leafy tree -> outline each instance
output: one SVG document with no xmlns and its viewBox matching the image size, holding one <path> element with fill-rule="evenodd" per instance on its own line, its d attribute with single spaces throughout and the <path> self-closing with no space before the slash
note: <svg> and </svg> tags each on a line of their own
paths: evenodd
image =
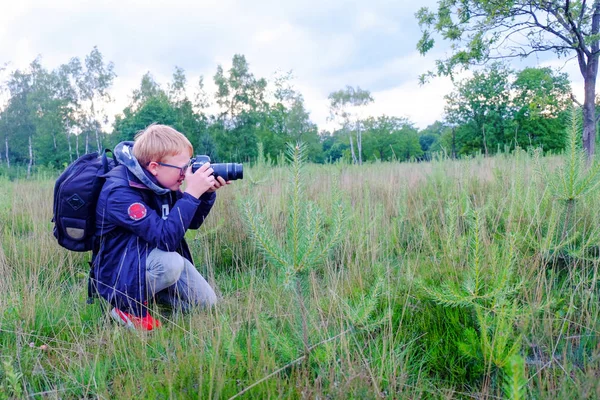
<svg viewBox="0 0 600 400">
<path fill-rule="evenodd" d="M 526 57 L 533 53 L 552 51 L 559 57 L 575 53 L 584 82 L 583 127 L 583 143 L 589 160 L 595 152 L 596 123 L 595 108 L 596 81 L 598 70 L 598 58 L 600 54 L 600 0 L 595 0 L 589 3 L 585 0 L 550 0 L 546 1 L 528 0 L 505 0 L 501 1 L 475 0 L 438 0 L 436 11 L 423 7 L 415 14 L 424 33 L 416 46 L 423 55 L 434 47 L 433 32 L 438 33 L 445 39 L 452 42 L 452 51 L 450 57 L 437 61 L 437 71 L 428 73 L 422 77 L 437 75 L 450 75 L 458 68 L 463 68 L 501 58 Z"/>
<path fill-rule="evenodd" d="M 258 132 L 263 131 L 268 123 L 268 105 L 265 99 L 267 81 L 263 78 L 258 79 L 250 72 L 248 63 L 243 55 L 236 54 L 233 58 L 231 67 L 226 74 L 221 65 L 218 66 L 214 79 L 217 89 L 215 100 L 220 109 L 210 129 L 215 140 L 218 153 L 221 161 L 231 162 L 236 161 L 241 162 L 255 159 L 257 154 Z"/>
<path fill-rule="evenodd" d="M 264 98 L 267 82 L 264 78 L 256 79 L 252 73 L 250 73 L 248 63 L 243 55 L 236 54 L 233 58 L 231 67 L 227 75 L 220 64 L 217 68 L 217 72 L 214 77 L 214 81 L 217 87 L 217 91 L 215 95 L 217 105 L 220 107 L 220 118 L 228 117 L 233 120 L 243 112 L 257 111 L 264 108 L 265 103 Z"/>
<path fill-rule="evenodd" d="M 447 102 L 445 110 L 447 120 L 452 124 L 461 125 L 461 137 L 462 147 L 458 152 L 466 154 L 479 150 L 483 150 L 486 155 L 500 145 L 506 144 L 505 132 L 507 128 L 507 122 L 510 118 L 510 84 L 509 79 L 510 71 L 499 63 L 495 63 L 483 71 L 476 71 L 472 78 L 466 79 L 456 84 L 456 89 L 445 97 Z"/>
<path fill-rule="evenodd" d="M 349 145 L 343 137 L 347 136 L 345 132 L 337 131 L 332 133 L 326 132 L 321 132 L 320 136 L 322 145 L 323 157 L 324 161 L 331 163 L 343 158 L 345 153 L 349 150 Z"/>
<path fill-rule="evenodd" d="M 500 64 L 494 63 L 483 70 L 475 72 L 473 76 L 457 83 L 453 92 L 447 96 L 446 114 L 447 122 L 455 127 L 440 136 L 439 145 L 452 150 L 452 154 L 470 154 L 478 151 L 491 152 L 498 148 L 535 146 L 548 150 L 560 149 L 564 146 L 565 111 L 569 102 L 570 85 L 565 74 L 556 73 L 548 68 L 527 68 L 513 76 L 511 71 Z M 425 137 L 421 136 L 422 146 Z"/>
<path fill-rule="evenodd" d="M 274 84 L 275 88 L 273 95 L 275 102 L 270 107 L 269 113 L 270 119 L 269 129 L 263 130 L 262 134 L 269 138 L 258 138 L 265 146 L 267 153 L 274 157 L 285 152 L 285 144 L 303 142 L 307 148 L 307 159 L 313 161 L 322 160 L 320 140 L 317 127 L 310 119 L 310 113 L 305 109 L 303 96 L 292 85 L 293 76 L 291 71 L 284 74 L 276 75 Z"/>
<path fill-rule="evenodd" d="M 60 98 L 64 101 L 62 108 L 62 115 L 61 120 L 62 126 L 62 130 L 65 134 L 68 150 L 68 159 L 71 163 L 74 159 L 74 155 L 72 143 L 72 136 L 77 127 L 77 115 L 80 107 L 78 97 L 76 80 L 80 65 L 77 59 L 71 59 L 69 63 L 61 65 L 55 72 L 57 76 L 58 84 L 58 90 L 60 94 Z M 66 158 L 61 161 L 66 161 Z"/>
<path fill-rule="evenodd" d="M 166 125 L 175 126 L 176 122 L 176 112 L 164 94 L 146 99 L 137 109 L 129 106 L 124 110 L 122 116 L 117 116 L 115 120 L 113 133 L 111 137 L 113 145 L 121 141 L 129 140 L 133 140 L 136 134 L 151 124 L 159 122 Z"/>
<path fill-rule="evenodd" d="M 0 117 L 0 131 L 4 132 L 3 143 L 8 167 L 11 159 L 18 163 L 27 163 L 29 173 L 34 164 L 43 164 L 58 167 L 68 160 L 72 160 L 71 144 L 68 127 L 73 117 L 76 98 L 75 92 L 71 80 L 69 65 L 62 65 L 54 71 L 49 71 L 43 67 L 38 57 L 24 70 L 14 70 L 8 77 L 6 84 L 9 96 L 6 108 Z"/>
<path fill-rule="evenodd" d="M 85 152 L 89 153 L 89 132 L 93 131 L 95 135 L 97 151 L 101 151 L 100 126 L 100 120 L 106 119 L 102 109 L 102 104 L 107 101 L 111 100 L 108 90 L 112 84 L 113 80 L 116 76 L 114 72 L 114 64 L 111 62 L 105 65 L 103 57 L 95 45 L 90 54 L 85 57 L 85 69 L 81 68 L 77 75 L 80 98 L 85 104 L 83 111 L 84 119 L 84 124 L 83 129 L 85 133 Z"/>
<path fill-rule="evenodd" d="M 4 113 L 6 106 L 6 102 L 4 99 L 4 94 L 5 88 L 3 84 L 0 84 L 0 145 L 0 166 L 2 163 L 2 145 L 6 143 L 6 157 L 7 167 L 10 167 L 10 162 L 8 156 L 8 141 L 7 130 L 3 128 L 3 123 Z M 6 70 L 5 65 L 0 68 L 0 77 L 4 74 Z"/>
<path fill-rule="evenodd" d="M 353 163 L 362 164 L 362 134 L 359 116 L 359 108 L 367 105 L 373 102 L 370 92 L 359 87 L 355 89 L 348 85 L 345 89 L 333 92 L 328 97 L 330 104 L 330 109 L 331 119 L 336 119 L 348 133 Z M 355 128 L 357 143 L 358 159 L 355 152 L 351 131 L 351 124 Z"/>
<path fill-rule="evenodd" d="M 218 159 L 217 146 L 213 136 L 210 133 L 209 127 L 210 121 L 205 111 L 212 104 L 204 86 L 204 77 L 200 76 L 198 80 L 196 90 L 194 94 L 194 100 L 191 105 L 193 112 L 196 117 L 197 122 L 200 128 L 197 139 L 196 147 L 197 153 L 206 154 L 213 160 Z"/>
<path fill-rule="evenodd" d="M 68 158 L 67 136 L 64 132 L 64 121 L 69 115 L 72 92 L 70 84 L 60 75 L 61 69 L 49 72 L 35 61 L 31 66 L 32 86 L 27 100 L 29 108 L 36 111 L 31 114 L 35 130 L 32 142 L 32 152 L 35 156 L 36 163 L 50 165 L 57 167 L 61 166 L 63 160 Z M 33 166 L 32 158 L 29 165 Z"/>
<path fill-rule="evenodd" d="M 194 96 L 194 106 L 197 112 L 201 113 L 211 105 L 209 97 L 205 89 L 204 81 L 204 77 L 200 75 L 197 86 L 197 90 Z"/>
<path fill-rule="evenodd" d="M 122 115 L 116 117 L 111 141 L 113 145 L 124 140 L 133 140 L 135 134 L 153 123 L 159 123 L 171 126 L 186 135 L 193 145 L 200 151 L 204 150 L 202 145 L 207 141 L 199 138 L 207 134 L 206 120 L 194 112 L 194 106 L 187 96 L 185 89 L 186 78 L 183 69 L 176 67 L 172 82 L 168 84 L 166 91 L 157 83 L 149 72 L 143 76 L 139 87 L 133 91 L 131 104 L 125 108 Z"/>
<path fill-rule="evenodd" d="M 136 134 L 152 123 L 159 123 L 171 126 L 175 126 L 177 121 L 176 111 L 167 94 L 154 79 L 148 71 L 142 78 L 139 87 L 133 90 L 132 97 L 132 101 L 123 111 L 123 115 L 119 115 L 115 118 L 113 134 L 111 136 L 111 144 L 114 145 L 121 141 L 133 140 Z"/>
<path fill-rule="evenodd" d="M 566 73 L 556 73 L 550 68 L 526 68 L 516 74 L 516 78 L 512 85 L 512 89 L 516 91 L 515 101 L 519 106 L 527 108 L 527 114 L 532 117 L 548 115 L 555 115 L 563 111 L 569 106 L 571 90 L 570 82 Z"/>
<path fill-rule="evenodd" d="M 514 94 L 515 116 L 515 142 L 522 147 L 528 145 L 536 147 L 541 147 L 545 150 L 563 149 L 564 145 L 564 132 L 566 124 L 567 109 L 569 105 L 571 89 L 569 80 L 566 74 L 553 72 L 550 68 L 526 68 L 518 73 L 511 89 Z"/>
<path fill-rule="evenodd" d="M 185 92 L 187 79 L 185 75 L 185 71 L 180 67 L 176 66 L 173 74 L 172 81 L 168 86 L 168 92 L 169 98 L 172 103 L 177 104 L 187 100 L 186 90 Z"/>
<path fill-rule="evenodd" d="M 137 108 L 143 104 L 150 99 L 157 97 L 164 96 L 166 97 L 166 93 L 154 79 L 154 78 L 148 70 L 142 77 L 139 88 L 135 89 L 132 94 L 132 102 L 130 106 L 133 109 Z"/>
<path fill-rule="evenodd" d="M 377 160 L 386 161 L 397 160 L 402 161 L 421 157 L 423 152 L 419 143 L 418 132 L 406 118 L 382 116 L 376 118 L 370 117 L 364 121 L 362 128 L 364 132 L 364 154 L 366 160 Z"/>
<path fill-rule="evenodd" d="M 214 161 L 225 162 L 247 162 L 256 159 L 258 142 L 258 134 L 265 122 L 265 114 L 257 112 L 243 112 L 237 116 L 235 125 L 228 125 L 227 121 L 217 120 L 211 125 L 210 129 L 215 139 L 218 157 Z"/>
<path fill-rule="evenodd" d="M 33 163 L 33 138 L 36 132 L 35 121 L 35 113 L 41 111 L 32 107 L 31 95 L 34 89 L 34 70 L 39 75 L 41 68 L 39 59 L 35 59 L 30 65 L 29 70 L 16 70 L 10 74 L 7 86 L 10 96 L 3 120 L 6 132 L 7 142 L 11 144 L 7 151 L 7 159 L 14 158 L 17 163 L 28 162 L 28 172 L 29 174 Z"/>
<path fill-rule="evenodd" d="M 170 103 L 175 110 L 176 116 L 175 128 L 186 135 L 192 143 L 199 147 L 208 144 L 207 137 L 208 132 L 207 127 L 208 121 L 201 111 L 196 113 L 195 108 L 195 104 L 188 98 L 186 90 L 186 84 L 187 80 L 183 68 L 176 67 L 172 77 L 172 81 L 168 86 L 168 94 Z"/>
<path fill-rule="evenodd" d="M 432 153 L 437 152 L 443 150 L 442 143 L 442 137 L 450 132 L 452 128 L 445 123 L 440 121 L 435 121 L 435 122 L 419 132 L 419 143 L 426 159 L 430 159 Z"/>
</svg>

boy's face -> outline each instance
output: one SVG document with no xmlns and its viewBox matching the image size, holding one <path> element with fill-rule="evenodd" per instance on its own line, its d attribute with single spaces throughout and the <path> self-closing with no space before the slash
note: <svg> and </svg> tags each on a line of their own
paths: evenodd
<svg viewBox="0 0 600 400">
<path fill-rule="evenodd" d="M 168 156 L 159 161 L 151 161 L 147 168 L 156 178 L 159 184 L 165 188 L 175 191 L 179 190 L 185 178 L 185 173 L 190 161 L 189 153 L 187 151 L 181 152 L 173 156 Z"/>
</svg>

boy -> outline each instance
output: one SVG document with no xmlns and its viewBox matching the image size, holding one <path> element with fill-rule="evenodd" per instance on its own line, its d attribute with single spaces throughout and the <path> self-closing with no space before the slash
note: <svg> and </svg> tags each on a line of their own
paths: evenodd
<svg viewBox="0 0 600 400">
<path fill-rule="evenodd" d="M 189 168 L 194 149 L 186 137 L 174 129 L 163 125 L 150 125 L 147 129 L 137 134 L 134 142 L 122 142 L 115 147 L 114 155 L 119 164 L 108 173 L 97 204 L 96 215 L 96 244 L 92 259 L 91 286 L 113 306 L 110 315 L 117 322 L 130 328 L 149 330 L 160 326 L 160 322 L 148 313 L 148 301 L 154 299 L 159 302 L 185 309 L 195 305 L 210 306 L 216 304 L 216 294 L 193 265 L 191 254 L 184 238 L 186 230 L 199 228 L 214 204 L 217 189 L 227 184 L 222 177 L 215 179 L 212 168 L 207 162 L 194 173 Z M 187 185 L 184 193 L 180 189 L 185 179 Z"/>
</svg>

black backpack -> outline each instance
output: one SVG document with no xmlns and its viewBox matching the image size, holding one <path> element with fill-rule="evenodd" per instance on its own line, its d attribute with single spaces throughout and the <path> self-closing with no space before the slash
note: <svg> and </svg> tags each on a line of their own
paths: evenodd
<svg viewBox="0 0 600 400">
<path fill-rule="evenodd" d="M 52 221 L 54 225 L 53 233 L 61 246 L 69 250 L 83 252 L 92 250 L 94 242 L 96 206 L 105 179 L 101 176 L 107 173 L 119 163 L 113 158 L 106 157 L 108 152 L 113 153 L 106 148 L 101 154 L 96 152 L 84 155 L 75 161 L 60 175 L 55 184 L 54 190 L 53 213 Z"/>
</svg>

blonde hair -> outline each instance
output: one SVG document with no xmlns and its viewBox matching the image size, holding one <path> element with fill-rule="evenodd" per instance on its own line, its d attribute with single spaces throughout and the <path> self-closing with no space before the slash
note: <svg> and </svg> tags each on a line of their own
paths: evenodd
<svg viewBox="0 0 600 400">
<path fill-rule="evenodd" d="M 193 147 L 189 140 L 181 133 L 174 129 L 166 125 L 152 124 L 144 130 L 137 133 L 134 139 L 133 155 L 136 157 L 141 166 L 146 166 L 152 161 L 161 162 L 165 157 L 176 155 L 187 150 L 191 158 L 193 155 Z"/>
</svg>

